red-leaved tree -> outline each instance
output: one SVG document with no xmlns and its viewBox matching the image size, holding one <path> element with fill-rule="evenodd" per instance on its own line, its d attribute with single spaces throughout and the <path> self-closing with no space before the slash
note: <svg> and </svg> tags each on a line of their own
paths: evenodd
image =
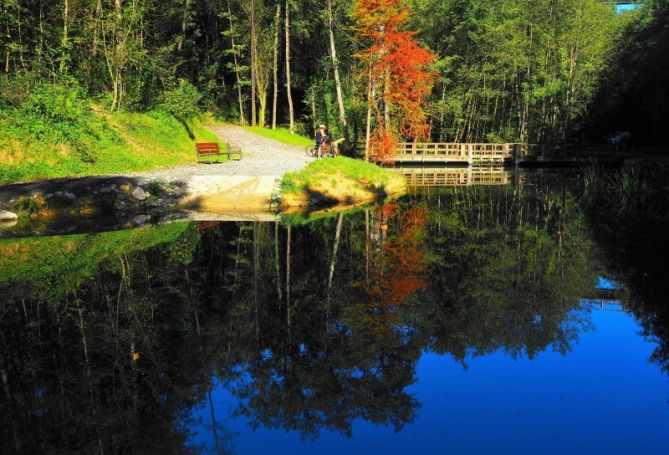
<svg viewBox="0 0 669 455">
<path fill-rule="evenodd" d="M 379 159 L 392 154 L 400 136 L 412 139 L 428 139 L 430 132 L 429 124 L 424 108 L 425 102 L 432 89 L 437 74 L 428 68 L 435 58 L 431 52 L 423 47 L 416 41 L 414 32 L 406 30 L 407 21 L 410 11 L 400 0 L 357 0 L 353 9 L 357 36 L 367 47 L 356 55 L 364 62 L 364 76 L 367 80 L 367 99 L 368 103 L 365 157 Z"/>
</svg>

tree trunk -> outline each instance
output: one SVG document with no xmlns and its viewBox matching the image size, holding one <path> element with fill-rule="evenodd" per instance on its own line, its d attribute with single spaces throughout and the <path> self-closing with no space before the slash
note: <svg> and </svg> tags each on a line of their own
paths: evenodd
<svg viewBox="0 0 669 455">
<path fill-rule="evenodd" d="M 374 94 L 373 82 L 372 77 L 372 56 L 370 51 L 370 57 L 368 75 L 367 103 L 366 129 L 365 144 L 365 161 L 369 161 L 369 153 L 371 133 L 371 119 L 372 105 Z"/>
<path fill-rule="evenodd" d="M 236 82 L 239 108 L 240 124 L 245 125 L 245 119 L 243 103 L 242 87 L 241 80 L 239 64 L 237 54 L 237 49 L 235 44 L 234 35 L 234 29 L 233 25 L 230 0 L 227 1 L 228 10 L 229 27 L 230 31 L 231 45 Z"/>
<path fill-rule="evenodd" d="M 258 307 L 259 293 L 259 228 L 259 222 L 254 222 L 253 225 L 253 284 L 254 302 L 255 324 L 256 343 L 259 343 L 259 336 L 260 332 L 259 325 L 259 311 Z"/>
<path fill-rule="evenodd" d="M 333 248 L 332 259 L 331 257 L 328 279 L 327 291 L 326 300 L 326 331 L 328 331 L 329 321 L 329 314 L 331 299 L 331 293 L 336 263 L 336 260 L 338 248 L 343 220 L 343 214 L 344 213 L 340 212 L 337 223 Z"/>
<path fill-rule="evenodd" d="M 177 44 L 177 51 L 180 52 L 183 50 L 186 35 L 187 27 L 188 11 L 190 4 L 190 0 L 184 0 L 184 9 L 181 27 L 181 35 Z M 177 67 L 175 66 L 174 70 L 176 71 Z"/>
<path fill-rule="evenodd" d="M 251 24 L 251 48 L 250 52 L 251 62 L 251 126 L 256 126 L 256 52 L 256 40 L 255 7 L 255 0 L 250 0 Z"/>
<path fill-rule="evenodd" d="M 343 92 L 340 79 L 336 50 L 334 32 L 333 33 L 334 21 L 332 7 L 332 1 L 328 0 L 327 3 L 328 13 L 328 17 L 327 19 L 328 23 L 330 47 L 331 58 L 333 66 L 334 75 L 337 99 L 339 111 L 339 120 L 345 140 L 348 142 L 348 128 L 346 114 L 343 99 Z"/>
<path fill-rule="evenodd" d="M 310 96 L 311 100 L 312 120 L 312 131 L 316 129 L 317 125 L 317 110 L 316 106 L 315 95 L 313 91 L 312 92 Z"/>
<path fill-rule="evenodd" d="M 279 222 L 277 221 L 274 226 L 275 232 L 275 237 L 274 241 L 275 245 L 275 266 L 276 280 L 277 296 L 277 300 L 279 303 L 279 309 L 281 305 L 282 295 L 281 283 L 280 266 L 279 239 Z"/>
<path fill-rule="evenodd" d="M 286 255 L 286 302 L 287 320 L 287 324 L 289 335 L 289 343 L 291 339 L 291 304 L 290 300 L 291 266 L 291 227 L 288 225 L 287 232 Z"/>
<path fill-rule="evenodd" d="M 368 208 L 365 212 L 365 269 L 366 289 L 369 293 L 370 285 L 370 214 Z"/>
<path fill-rule="evenodd" d="M 288 0 L 286 0 L 285 9 L 286 7 L 285 16 L 285 48 L 286 70 L 286 84 L 289 113 L 289 127 L 291 134 L 294 133 L 294 112 L 291 88 L 291 80 L 290 57 L 290 5 Z"/>
<path fill-rule="evenodd" d="M 276 129 L 277 119 L 278 84 L 278 70 L 279 34 L 280 22 L 281 6 L 278 1 L 277 4 L 275 19 L 275 30 L 273 56 L 273 91 L 272 114 L 272 129 Z"/>
<path fill-rule="evenodd" d="M 69 0 L 64 0 L 63 7 L 63 36 L 61 46 L 61 52 L 60 72 L 64 74 L 67 70 L 67 61 L 69 57 L 69 46 L 68 42 L 69 36 L 68 32 L 69 20 Z"/>
</svg>

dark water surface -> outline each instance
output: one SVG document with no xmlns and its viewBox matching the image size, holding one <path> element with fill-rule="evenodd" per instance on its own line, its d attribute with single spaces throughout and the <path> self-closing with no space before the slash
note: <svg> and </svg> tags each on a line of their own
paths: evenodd
<svg viewBox="0 0 669 455">
<path fill-rule="evenodd" d="M 0 240 L 0 453 L 498 453 L 665 454 L 669 449 L 669 310 L 666 294 L 669 225 L 663 193 L 648 190 L 651 181 L 639 179 L 645 192 L 621 184 L 620 175 L 604 176 L 588 171 L 578 175 L 543 173 L 506 185 L 416 190 L 403 200 L 322 219 L 287 218 L 281 223 L 180 223 L 98 234 Z"/>
</svg>

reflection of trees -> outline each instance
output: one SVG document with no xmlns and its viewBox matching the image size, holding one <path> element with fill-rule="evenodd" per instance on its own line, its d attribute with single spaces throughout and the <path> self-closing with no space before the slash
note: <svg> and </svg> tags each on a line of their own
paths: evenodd
<svg viewBox="0 0 669 455">
<path fill-rule="evenodd" d="M 553 191 L 543 187 L 511 188 L 487 188 L 477 187 L 464 192 L 454 191 L 434 197 L 431 204 L 450 207 L 441 211 L 434 211 L 428 238 L 435 239 L 430 246 L 433 272 L 432 286 L 422 301 L 430 307 L 421 311 L 421 318 L 433 340 L 432 345 L 437 352 L 453 354 L 457 358 L 464 359 L 469 352 L 484 354 L 501 348 L 514 355 L 525 352 L 530 358 L 549 346 L 566 353 L 583 323 L 574 319 L 579 296 L 588 295 L 597 280 L 593 264 L 593 253 L 581 215 L 571 196 L 563 190 Z"/>
<path fill-rule="evenodd" d="M 351 435 L 352 422 L 357 418 L 399 429 L 414 419 L 420 404 L 404 390 L 414 382 L 415 366 L 424 348 L 451 354 L 458 359 L 499 349 L 532 356 L 549 346 L 566 352 L 582 322 L 573 319 L 576 298 L 591 288 L 594 280 L 591 250 L 580 214 L 568 193 L 541 188 L 529 190 L 497 189 L 448 192 L 357 215 L 322 221 L 297 229 L 257 223 L 230 223 L 204 230 L 189 229 L 175 241 L 142 253 L 124 255 L 106 260 L 92 279 L 69 291 L 60 301 L 47 304 L 27 287 L 3 306 L 0 368 L 7 373 L 3 409 L 2 447 L 32 449 L 63 447 L 86 451 L 184 451 L 188 408 L 207 399 L 214 375 L 240 399 L 238 411 L 255 425 L 295 430 L 314 438 L 323 428 Z M 224 447 L 228 434 L 219 426 L 215 427 Z M 130 360 L 136 351 L 140 357 L 136 363 Z M 35 427 L 38 437 L 28 437 Z"/>
<path fill-rule="evenodd" d="M 367 289 L 372 306 L 384 308 L 391 307 L 405 303 L 408 298 L 427 285 L 425 262 L 426 253 L 423 236 L 423 231 L 426 220 L 426 209 L 422 204 L 399 211 L 396 203 L 388 203 L 378 209 L 374 219 L 378 220 L 378 228 L 381 232 L 377 236 L 380 240 L 373 263 L 377 266 L 372 269 L 371 284 Z M 390 222 L 394 222 L 392 233 L 387 235 Z"/>
<path fill-rule="evenodd" d="M 584 186 L 583 199 L 589 224 L 604 254 L 608 269 L 614 273 L 616 280 L 625 285 L 629 300 L 626 305 L 633 313 L 643 327 L 644 335 L 658 344 L 650 359 L 669 373 L 669 308 L 667 301 L 666 259 L 669 255 L 669 243 L 666 236 L 669 229 L 666 170 L 664 166 L 653 163 L 649 165 L 636 165 L 614 170 L 590 169 Z"/>
<path fill-rule="evenodd" d="M 68 289 L 60 300 L 44 301 L 32 294 L 30 288 L 23 289 L 23 295 L 2 303 L 0 321 L 0 363 L 4 392 L 1 401 L 0 451 L 4 453 L 61 453 L 65 451 L 92 453 L 120 453 L 135 452 L 183 453 L 187 435 L 184 431 L 186 410 L 202 399 L 211 374 L 202 368 L 197 348 L 198 340 L 193 328 L 193 306 L 188 294 L 188 285 L 176 289 L 171 283 L 183 280 L 181 260 L 187 260 L 198 239 L 193 230 L 188 230 L 175 243 L 146 253 L 122 255 L 102 263 L 100 270 L 81 287 Z M 133 361 L 133 353 L 140 357 Z"/>
</svg>

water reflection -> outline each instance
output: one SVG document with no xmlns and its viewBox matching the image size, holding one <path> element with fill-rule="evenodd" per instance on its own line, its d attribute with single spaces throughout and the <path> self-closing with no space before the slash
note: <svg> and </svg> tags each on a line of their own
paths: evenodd
<svg viewBox="0 0 669 455">
<path fill-rule="evenodd" d="M 541 353 L 554 353 L 564 359 L 592 328 L 592 312 L 583 311 L 582 300 L 598 298 L 595 289 L 605 269 L 582 207 L 570 186 L 541 182 L 534 186 L 451 188 L 303 225 L 271 223 L 221 223 L 177 224 L 106 234 L 0 241 L 0 313 L 0 372 L 3 382 L 0 440 L 1 451 L 30 453 L 55 451 L 180 453 L 198 450 L 197 432 L 211 435 L 204 445 L 220 454 L 234 449 L 239 430 L 220 406 L 223 401 L 244 424 L 264 431 L 289 430 L 310 441 L 336 434 L 355 438 L 354 426 L 365 422 L 408 433 L 419 416 L 430 415 L 429 393 L 416 393 L 436 370 L 420 373 L 427 360 L 439 358 L 466 368 L 502 356 L 516 362 L 538 365 Z M 637 309 L 642 322 L 658 318 L 648 310 Z M 648 330 L 661 337 L 664 330 L 648 324 Z M 504 377 L 504 371 L 491 368 L 490 375 Z"/>
</svg>

